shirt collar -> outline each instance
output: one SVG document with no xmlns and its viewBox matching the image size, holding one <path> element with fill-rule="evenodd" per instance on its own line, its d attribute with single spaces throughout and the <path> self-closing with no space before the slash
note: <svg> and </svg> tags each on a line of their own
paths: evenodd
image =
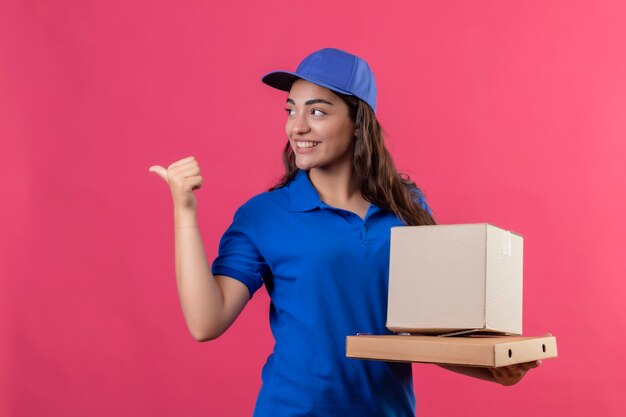
<svg viewBox="0 0 626 417">
<path fill-rule="evenodd" d="M 289 185 L 292 211 L 306 211 L 320 207 L 321 201 L 319 194 L 312 184 L 305 170 L 298 169 L 298 171 L 295 177 Z"/>
<path fill-rule="evenodd" d="M 299 169 L 296 175 L 289 185 L 291 202 L 291 209 L 296 212 L 303 211 L 308 211 L 317 208 L 328 208 L 329 206 L 321 200 L 318 192 L 311 182 L 308 176 L 307 171 Z M 370 215 L 381 210 L 379 207 L 372 203 L 371 202 Z"/>
</svg>

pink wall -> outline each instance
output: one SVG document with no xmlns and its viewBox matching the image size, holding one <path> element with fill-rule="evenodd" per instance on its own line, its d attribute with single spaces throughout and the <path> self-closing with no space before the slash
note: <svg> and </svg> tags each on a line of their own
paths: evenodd
<svg viewBox="0 0 626 417">
<path fill-rule="evenodd" d="M 626 8 L 621 1 L 431 2 L 316 2 L 269 1 L 237 6 L 239 2 L 111 1 L 106 2 L 5 0 L 0 3 L 0 161 L 3 183 L 0 249 L 0 416 L 246 416 L 251 412 L 260 382 L 260 369 L 273 345 L 267 319 L 268 296 L 260 290 L 231 329 L 216 342 L 196 343 L 186 329 L 175 286 L 171 196 L 164 183 L 147 169 L 193 155 L 199 160 L 206 183 L 196 194 L 207 257 L 214 259 L 220 237 L 239 204 L 273 184 L 281 172 L 284 94 L 260 84 L 259 77 L 270 69 L 291 69 L 309 52 L 329 45 L 349 50 L 366 58 L 376 73 L 379 87 L 379 118 L 388 132 L 388 144 L 399 167 L 421 185 L 440 223 L 488 222 L 522 233 L 525 238 L 524 333 L 531 336 L 550 331 L 557 337 L 561 357 L 546 361 L 516 386 L 504 387 L 454 374 L 431 365 L 414 365 L 418 415 L 502 415 L 622 416 L 626 414 L 625 317 L 623 302 L 626 295 L 624 258 L 626 151 Z"/>
</svg>

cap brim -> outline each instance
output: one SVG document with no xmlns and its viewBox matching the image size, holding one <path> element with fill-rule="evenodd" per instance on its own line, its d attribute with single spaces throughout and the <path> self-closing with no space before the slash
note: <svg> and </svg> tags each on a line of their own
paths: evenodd
<svg viewBox="0 0 626 417">
<path fill-rule="evenodd" d="M 274 88 L 284 91 L 290 91 L 292 85 L 296 80 L 301 78 L 294 73 L 285 71 L 274 71 L 269 73 L 262 77 L 261 81 L 266 84 Z"/>
<path fill-rule="evenodd" d="M 353 94 L 344 90 L 331 85 L 325 82 L 315 79 L 314 77 L 297 75 L 296 73 L 285 71 L 273 71 L 262 77 L 261 81 L 266 84 L 274 88 L 284 91 L 290 91 L 292 84 L 298 79 L 303 79 L 312 83 L 329 89 L 336 92 L 346 95 L 353 95 Z"/>
</svg>

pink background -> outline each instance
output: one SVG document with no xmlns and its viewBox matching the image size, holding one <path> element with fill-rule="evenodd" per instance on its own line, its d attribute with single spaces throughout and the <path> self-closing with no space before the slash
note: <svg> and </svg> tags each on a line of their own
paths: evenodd
<svg viewBox="0 0 626 417">
<path fill-rule="evenodd" d="M 505 387 L 455 374 L 431 365 L 414 364 L 417 415 L 509 415 L 623 416 L 626 412 L 624 237 L 626 126 L 626 9 L 622 1 L 495 1 L 313 2 L 273 1 L 263 2 L 123 1 L 92 2 L 3 0 L 0 4 L 0 164 L 3 181 L 0 250 L 0 416 L 243 416 L 251 414 L 260 383 L 261 368 L 272 347 L 266 290 L 260 290 L 228 332 L 215 342 L 197 343 L 188 332 L 180 308 L 174 276 L 173 215 L 170 193 L 163 181 L 147 169 L 154 164 L 167 165 L 191 154 L 199 160 L 205 183 L 196 194 L 205 248 L 211 262 L 216 255 L 219 240 L 239 205 L 275 183 L 281 173 L 285 94 L 261 84 L 260 76 L 273 69 L 293 69 L 308 52 L 331 45 L 366 57 L 376 74 L 379 88 L 379 118 L 388 133 L 388 145 L 400 170 L 409 174 L 423 188 L 440 224 L 487 222 L 521 233 L 525 237 L 524 334 L 538 336 L 549 330 L 557 337 L 560 356 L 531 371 L 519 385 Z"/>
</svg>

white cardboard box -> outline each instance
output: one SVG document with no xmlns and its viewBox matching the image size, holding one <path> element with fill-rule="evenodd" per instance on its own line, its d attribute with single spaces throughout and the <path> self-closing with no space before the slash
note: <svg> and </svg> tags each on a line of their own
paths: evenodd
<svg viewBox="0 0 626 417">
<path fill-rule="evenodd" d="M 444 334 L 456 332 L 490 332 L 509 335 L 522 335 L 522 325 L 523 239 L 521 235 L 497 227 L 490 224 L 470 224 L 413 226 L 392 227 L 391 234 L 388 308 L 386 325 L 391 331 L 424 334 Z"/>
</svg>

